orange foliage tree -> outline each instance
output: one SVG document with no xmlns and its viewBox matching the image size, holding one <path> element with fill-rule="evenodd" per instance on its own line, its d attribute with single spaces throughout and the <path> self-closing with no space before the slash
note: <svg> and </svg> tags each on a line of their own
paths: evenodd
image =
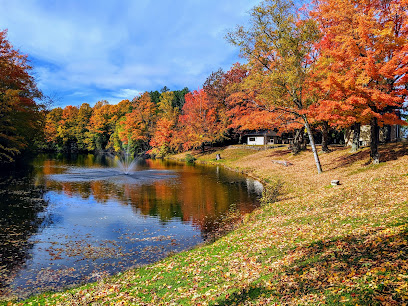
<svg viewBox="0 0 408 306">
<path fill-rule="evenodd" d="M 175 93 L 171 91 L 166 91 L 161 94 L 159 99 L 158 108 L 158 118 L 156 124 L 154 133 L 150 142 L 152 149 L 148 152 L 157 156 L 163 156 L 169 153 L 175 149 L 173 145 L 175 139 L 177 123 L 179 114 L 179 110 L 177 106 L 173 106 L 176 99 Z"/>
<path fill-rule="evenodd" d="M 227 36 L 228 40 L 233 44 L 240 47 L 241 53 L 248 61 L 249 74 L 241 84 L 254 94 L 253 105 L 262 110 L 268 111 L 276 114 L 276 119 L 285 116 L 291 117 L 296 121 L 304 126 L 307 131 L 315 160 L 318 173 L 322 172 L 319 158 L 316 149 L 314 139 L 310 125 L 310 117 L 307 111 L 312 102 L 306 90 L 306 85 L 314 68 L 315 58 L 315 43 L 319 41 L 320 35 L 315 21 L 309 18 L 302 18 L 293 2 L 289 0 L 278 1 L 270 0 L 265 0 L 258 6 L 254 7 L 251 11 L 252 17 L 250 27 L 246 28 L 241 26 Z"/>
<path fill-rule="evenodd" d="M 62 118 L 63 109 L 59 107 L 53 109 L 46 115 L 45 124 L 45 139 L 50 146 L 59 147 L 57 146 L 62 146 L 62 141 L 59 136 L 58 131 L 59 126 Z"/>
<path fill-rule="evenodd" d="M 121 122 L 122 129 L 119 133 L 120 139 L 123 143 L 129 146 L 136 147 L 144 151 L 148 150 L 148 145 L 152 134 L 156 117 L 156 106 L 151 100 L 149 93 L 145 92 L 140 96 L 132 100 L 132 112 L 128 113 Z"/>
<path fill-rule="evenodd" d="M 64 145 L 69 146 L 73 143 L 75 142 L 76 144 L 76 134 L 77 120 L 78 114 L 79 112 L 77 107 L 69 105 L 64 108 L 62 114 L 58 129 L 58 136 L 61 138 Z"/>
<path fill-rule="evenodd" d="M 81 150 L 87 150 L 88 144 L 88 140 L 87 138 L 89 134 L 89 122 L 92 115 L 92 109 L 88 103 L 84 103 L 79 107 L 78 114 L 75 119 L 75 124 L 76 124 L 74 128 L 75 132 L 75 136 L 77 143 L 78 149 Z"/>
<path fill-rule="evenodd" d="M 38 90 L 34 78 L 29 74 L 32 68 L 29 64 L 27 57 L 14 48 L 7 39 L 7 31 L 0 31 L 0 163 L 8 163 L 14 161 L 15 157 L 19 155 L 23 149 L 32 146 L 43 130 L 43 125 L 44 119 L 41 111 L 43 106 L 36 103 L 36 99 L 42 98 L 42 93 Z"/>
<path fill-rule="evenodd" d="M 319 23 L 320 29 L 324 36 L 320 44 L 321 52 L 319 68 L 326 76 L 319 81 L 322 91 L 327 94 L 320 102 L 316 112 L 320 113 L 320 117 L 334 121 L 341 126 L 349 126 L 356 123 L 361 124 L 371 124 L 371 138 L 370 142 L 371 156 L 374 163 L 379 163 L 378 145 L 379 141 L 379 126 L 387 124 L 405 124 L 399 118 L 395 110 L 403 108 L 406 92 L 408 53 L 408 26 L 407 3 L 399 0 L 391 1 L 360 1 L 318 0 L 313 15 Z"/>
<path fill-rule="evenodd" d="M 206 93 L 211 105 L 215 110 L 217 118 L 218 135 L 216 141 L 221 141 L 225 139 L 230 138 L 234 136 L 230 124 L 230 119 L 228 113 L 228 103 L 227 99 L 229 95 L 228 85 L 229 85 L 228 79 L 226 77 L 229 73 L 225 73 L 221 68 L 218 71 L 211 73 L 204 83 L 203 89 Z"/>
<path fill-rule="evenodd" d="M 88 131 L 88 149 L 93 150 L 101 150 L 105 149 L 108 143 L 111 134 L 113 133 L 115 125 L 115 120 L 111 119 L 114 117 L 114 107 L 107 102 L 109 101 L 99 101 L 93 108 L 92 114 L 89 120 Z"/>
<path fill-rule="evenodd" d="M 202 89 L 197 91 L 191 92 L 185 95 L 185 101 L 179 121 L 181 127 L 179 131 L 178 138 L 179 142 L 181 142 L 184 149 L 197 148 L 201 147 L 203 151 L 205 144 L 215 142 L 223 137 L 223 130 L 220 126 L 217 114 L 217 110 L 211 102 L 206 92 Z"/>
<path fill-rule="evenodd" d="M 227 98 L 226 96 L 227 108 L 227 114 L 229 122 L 229 126 L 239 131 L 252 130 L 273 129 L 282 126 L 281 121 L 279 123 L 275 113 L 258 106 L 260 105 L 256 103 L 256 92 L 252 90 L 248 90 L 243 84 L 243 82 L 248 75 L 249 71 L 245 66 L 237 63 L 223 76 L 223 81 Z"/>
</svg>

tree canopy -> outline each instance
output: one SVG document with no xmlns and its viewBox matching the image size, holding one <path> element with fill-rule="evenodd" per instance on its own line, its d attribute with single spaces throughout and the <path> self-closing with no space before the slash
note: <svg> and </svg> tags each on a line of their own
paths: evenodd
<svg viewBox="0 0 408 306">
<path fill-rule="evenodd" d="M 307 85 L 315 63 L 315 44 L 319 41 L 320 33 L 316 21 L 306 17 L 302 18 L 293 2 L 289 0 L 266 0 L 251 10 L 251 18 L 249 27 L 238 26 L 236 30 L 229 33 L 227 37 L 230 42 L 240 48 L 241 53 L 248 61 L 249 74 L 242 84 L 248 91 L 254 92 L 252 103 L 255 107 L 275 114 L 277 118 L 284 116 L 290 118 L 289 122 L 296 121 L 302 122 L 307 130 L 314 155 L 317 169 L 319 173 L 322 171 L 316 150 L 307 112 L 308 108 L 313 102 L 308 96 Z"/>
<path fill-rule="evenodd" d="M 39 136 L 42 131 L 43 120 L 42 113 L 43 106 L 35 102 L 42 97 L 42 93 L 37 87 L 35 80 L 30 73 L 32 69 L 27 59 L 27 56 L 22 54 L 11 45 L 7 38 L 7 31 L 4 30 L 0 32 L 0 163 L 8 163 L 14 161 L 17 156 L 26 148 L 32 145 Z"/>
</svg>

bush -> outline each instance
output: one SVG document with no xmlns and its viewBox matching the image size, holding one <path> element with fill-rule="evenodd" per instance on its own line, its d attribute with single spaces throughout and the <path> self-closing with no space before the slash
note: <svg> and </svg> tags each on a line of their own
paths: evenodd
<svg viewBox="0 0 408 306">
<path fill-rule="evenodd" d="M 186 162 L 189 163 L 194 163 L 196 159 L 195 157 L 190 154 L 186 154 L 185 159 Z"/>
</svg>

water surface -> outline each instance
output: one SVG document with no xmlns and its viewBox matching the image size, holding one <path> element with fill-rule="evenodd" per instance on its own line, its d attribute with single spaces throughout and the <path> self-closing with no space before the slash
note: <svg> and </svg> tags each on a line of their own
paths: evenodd
<svg viewBox="0 0 408 306">
<path fill-rule="evenodd" d="M 74 284 L 97 280 L 106 275 L 125 270 L 129 268 L 154 262 L 172 253 L 184 250 L 210 239 L 225 226 L 226 216 L 232 211 L 249 212 L 258 205 L 257 199 L 262 191 L 262 185 L 258 182 L 219 167 L 196 166 L 160 161 L 140 161 L 135 170 L 126 175 L 115 167 L 115 162 L 108 156 L 85 155 L 65 156 L 40 155 L 28 167 L 0 175 L 0 297 L 15 296 L 22 298 L 37 292 L 59 289 Z"/>
</svg>

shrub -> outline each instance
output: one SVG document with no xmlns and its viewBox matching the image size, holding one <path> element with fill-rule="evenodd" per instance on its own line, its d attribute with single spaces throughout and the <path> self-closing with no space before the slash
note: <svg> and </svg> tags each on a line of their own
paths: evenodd
<svg viewBox="0 0 408 306">
<path fill-rule="evenodd" d="M 195 157 L 190 154 L 186 154 L 185 159 L 186 162 L 189 163 L 194 163 L 196 159 Z"/>
</svg>

